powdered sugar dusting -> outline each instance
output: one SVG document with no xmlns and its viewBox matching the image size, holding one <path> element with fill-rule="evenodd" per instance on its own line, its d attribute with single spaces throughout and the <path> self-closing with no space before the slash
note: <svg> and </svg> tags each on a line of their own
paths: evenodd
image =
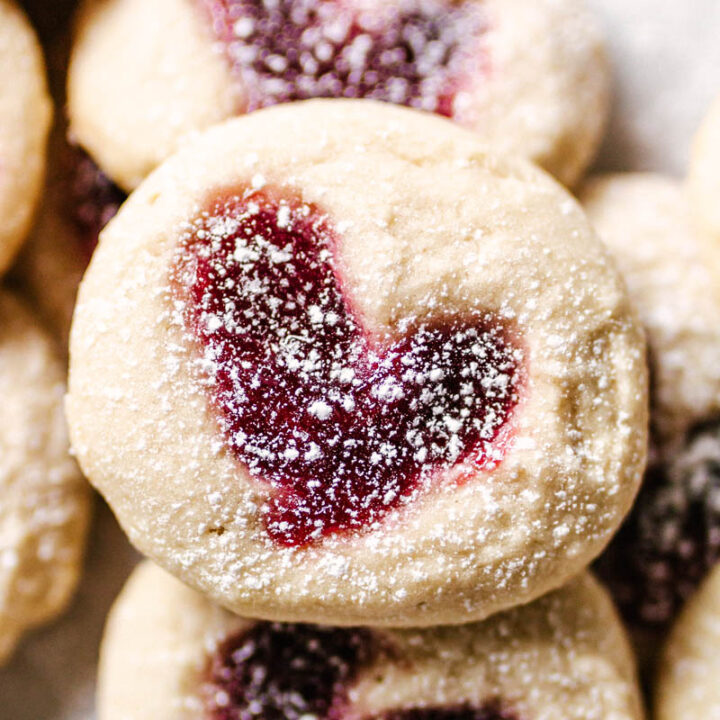
<svg viewBox="0 0 720 720">
<path fill-rule="evenodd" d="M 247 94 L 249 111 L 283 102 L 323 97 L 368 98 L 405 105 L 451 117 L 456 95 L 471 74 L 484 71 L 480 39 L 487 26 L 477 3 L 452 3 L 445 0 L 404 0 L 382 10 L 356 7 L 352 3 L 335 0 L 206 0 L 215 33 L 226 44 L 228 57 Z"/>
<path fill-rule="evenodd" d="M 319 209 L 267 189 L 223 196 L 191 223 L 179 248 L 173 275 L 177 311 L 200 351 L 200 374 L 209 381 L 227 443 L 254 478 L 272 485 L 271 497 L 263 510 L 269 535 L 282 545 L 302 545 L 343 530 L 366 528 L 380 521 L 389 510 L 406 501 L 449 468 L 463 464 L 488 470 L 502 460 L 503 448 L 498 439 L 517 402 L 521 379 L 522 354 L 514 345 L 508 327 L 493 315 L 476 312 L 467 317 L 420 323 L 411 318 L 402 319 L 397 338 L 370 337 L 355 314 L 336 266 L 337 235 Z"/>
</svg>

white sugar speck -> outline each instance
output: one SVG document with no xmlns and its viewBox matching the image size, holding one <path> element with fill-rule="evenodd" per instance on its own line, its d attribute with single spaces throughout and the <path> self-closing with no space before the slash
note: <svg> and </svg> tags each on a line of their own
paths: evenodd
<svg viewBox="0 0 720 720">
<path fill-rule="evenodd" d="M 208 317 L 206 324 L 207 331 L 212 333 L 218 330 L 222 325 L 222 321 L 215 315 L 213 315 Z"/>
<path fill-rule="evenodd" d="M 238 37 L 244 39 L 250 37 L 254 30 L 255 24 L 253 18 L 246 16 L 239 18 L 234 24 L 233 27 L 234 34 Z"/>
<path fill-rule="evenodd" d="M 325 420 L 329 418 L 332 413 L 332 406 L 321 400 L 316 400 L 310 406 L 307 412 L 321 420 Z"/>
<path fill-rule="evenodd" d="M 295 459 L 299 456 L 299 452 L 296 448 L 288 447 L 283 451 L 283 457 L 287 460 L 291 461 Z"/>
<path fill-rule="evenodd" d="M 290 226 L 291 218 L 291 214 L 289 206 L 285 205 L 281 205 L 278 210 L 277 217 L 277 221 L 278 227 L 285 229 Z"/>
</svg>

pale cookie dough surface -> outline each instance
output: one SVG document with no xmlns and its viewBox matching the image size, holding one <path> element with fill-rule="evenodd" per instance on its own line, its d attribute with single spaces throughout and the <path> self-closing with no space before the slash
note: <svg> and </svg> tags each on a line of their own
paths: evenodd
<svg viewBox="0 0 720 720">
<path fill-rule="evenodd" d="M 321 621 L 336 624 L 426 625 L 469 621 L 532 599 L 563 583 L 599 553 L 629 508 L 644 468 L 647 424 L 645 346 L 622 282 L 574 200 L 544 173 L 523 162 L 492 158 L 475 136 L 442 119 L 371 102 L 314 101 L 265 110 L 214 128 L 162 167 L 130 198 L 104 232 L 82 285 L 72 331 L 70 392 L 67 404 L 73 443 L 84 471 L 109 501 L 134 545 L 168 569 L 237 612 L 268 619 Z M 180 322 L 169 285 L 171 265 L 191 219 L 214 189 L 258 186 L 264 183 L 320 206 L 340 233 L 344 285 L 367 329 L 394 336 L 403 320 L 486 310 L 517 324 L 527 374 L 505 459 L 492 473 L 473 469 L 471 480 L 460 485 L 450 481 L 397 506 L 374 531 L 329 537 L 302 549 L 272 543 L 260 521 L 269 486 L 252 479 L 230 452 L 197 372 L 199 359 Z M 306 141 L 299 145 L 277 142 L 289 125 Z"/>
<path fill-rule="evenodd" d="M 0 0 L 0 274 L 6 270 L 29 229 L 34 209 L 41 191 L 45 164 L 46 141 L 51 119 L 51 105 L 46 86 L 44 62 L 38 42 L 27 20 L 14 3 L 7 0 Z"/>
<path fill-rule="evenodd" d="M 720 297 L 716 291 L 720 277 L 715 266 L 720 260 L 720 243 L 714 253 L 705 246 L 694 231 L 682 184 L 665 176 L 649 174 L 618 174 L 592 178 L 582 189 L 580 197 L 591 221 L 617 261 L 647 332 L 652 372 L 653 411 L 652 424 L 660 440 L 666 440 L 684 434 L 696 424 L 720 415 Z"/>
<path fill-rule="evenodd" d="M 716 247 L 720 248 L 720 170 L 720 95 L 713 104 L 693 142 L 688 180 L 688 185 L 694 219 L 699 229 Z"/>
<path fill-rule="evenodd" d="M 0 296 L 0 468 L 0 661 L 6 659 L 24 630 L 55 617 L 65 606 L 78 580 L 89 510 L 89 489 L 70 456 L 62 406 L 64 388 L 62 367 L 49 340 L 39 328 L 34 318 L 11 296 L 4 292 Z"/>
<path fill-rule="evenodd" d="M 138 185 L 149 172 L 173 152 L 189 134 L 206 128 L 241 111 L 242 106 L 221 50 L 215 46 L 198 4 L 192 0 L 88 0 L 81 6 L 68 76 L 68 107 L 72 133 L 115 181 L 128 190 Z"/>
<path fill-rule="evenodd" d="M 521 720 L 549 720 L 560 717 L 570 720 L 632 720 L 643 717 L 633 662 L 622 627 L 604 590 L 587 574 L 530 605 L 497 615 L 484 623 L 425 630 L 371 631 L 391 655 L 380 653 L 349 683 L 347 703 L 340 712 L 343 718 L 383 718 L 387 712 L 424 708 L 501 706 L 505 717 Z M 110 615 L 101 652 L 97 714 L 100 720 L 193 720 L 204 715 L 218 689 L 209 683 L 209 665 L 222 646 L 258 626 L 222 610 L 147 561 L 134 572 Z M 270 673 L 285 670 L 270 666 Z"/>
<path fill-rule="evenodd" d="M 705 718 L 712 720 L 720 719 L 720 687 L 717 682 L 720 674 L 720 566 L 716 566 L 696 595 L 690 600 L 675 626 L 662 657 L 655 696 L 655 715 L 658 720 L 675 720 L 687 718 Z"/>
<path fill-rule="evenodd" d="M 86 0 L 79 17 L 68 82 L 71 131 L 110 177 L 126 189 L 132 189 L 155 167 L 194 133 L 246 109 L 247 93 L 234 73 L 221 45 L 214 37 L 201 0 Z M 513 152 L 534 159 L 567 184 L 575 182 L 595 155 L 609 106 L 609 73 L 601 36 L 594 20 L 580 0 L 468 0 L 477 3 L 487 29 L 481 39 L 482 67 L 456 100 L 455 117 L 459 123 L 475 131 L 502 152 Z M 365 0 L 361 5 L 376 5 L 380 0 Z"/>
</svg>

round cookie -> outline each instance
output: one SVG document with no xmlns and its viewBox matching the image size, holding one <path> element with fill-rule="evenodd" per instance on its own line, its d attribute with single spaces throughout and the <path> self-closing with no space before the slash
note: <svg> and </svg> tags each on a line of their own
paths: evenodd
<svg viewBox="0 0 720 720">
<path fill-rule="evenodd" d="M 656 175 L 635 174 L 598 177 L 587 183 L 580 195 L 590 218 L 618 262 L 647 331 L 651 377 L 651 404 L 652 453 L 643 488 L 628 520 L 598 566 L 628 618 L 650 628 L 664 628 L 720 556 L 720 508 L 717 501 L 720 484 L 720 298 L 713 292 L 717 281 L 709 251 L 693 231 L 683 189 L 677 181 Z"/>
<path fill-rule="evenodd" d="M 655 717 L 659 720 L 674 720 L 679 717 L 720 718 L 720 689 L 716 680 L 720 675 L 720 577 L 720 564 L 709 576 L 695 596 L 689 601 L 674 627 L 662 657 L 655 695 Z"/>
<path fill-rule="evenodd" d="M 0 275 L 7 269 L 29 229 L 34 209 L 41 191 L 45 166 L 46 141 L 51 119 L 51 105 L 46 86 L 44 63 L 39 45 L 31 27 L 25 17 L 12 1 L 0 0 Z"/>
<path fill-rule="evenodd" d="M 31 298 L 42 319 L 57 339 L 61 348 L 67 349 L 70 325 L 78 287 L 103 227 L 117 211 L 125 196 L 97 167 L 83 151 L 67 142 L 63 127 L 56 127 L 52 134 L 50 144 L 50 166 L 43 201 L 38 211 L 36 222 L 16 265 L 19 282 Z"/>
<path fill-rule="evenodd" d="M 600 33 L 580 0 L 321 0 L 283 0 L 279 3 L 249 0 L 88 0 L 80 12 L 68 82 L 71 131 L 112 179 L 128 191 L 177 148 L 186 136 L 231 116 L 279 102 L 316 97 L 370 97 L 438 112 L 475 131 L 499 151 L 518 153 L 535 160 L 567 184 L 576 181 L 594 155 L 608 112 L 609 74 Z"/>
<path fill-rule="evenodd" d="M 266 619 L 397 626 L 465 622 L 535 598 L 576 574 L 603 548 L 632 503 L 645 463 L 647 415 L 644 339 L 616 270 L 575 202 L 557 183 L 526 161 L 494 158 L 476 136 L 440 118 L 381 103 L 333 100 L 285 104 L 216 126 L 166 163 L 131 196 L 105 230 L 81 286 L 71 339 L 70 391 L 66 405 L 75 450 L 85 473 L 108 500 L 134 545 L 161 565 L 237 613 Z M 304 143 L 277 141 L 291 125 Z"/>
<path fill-rule="evenodd" d="M 224 611 L 147 561 L 134 572 L 110 614 L 102 646 L 98 688 L 98 720 L 188 720 L 202 716 L 214 720 L 232 720 L 251 716 L 296 719 L 301 717 L 376 720 L 510 720 L 564 718 L 568 720 L 637 719 L 643 717 L 633 662 L 622 627 L 605 592 L 588 574 L 528 606 L 508 611 L 483 623 L 423 630 L 342 629 L 308 625 L 287 625 L 245 620 Z"/>
<path fill-rule="evenodd" d="M 688 179 L 689 193 L 692 205 L 693 219 L 701 232 L 717 245 L 720 245 L 720 210 L 717 199 L 720 195 L 720 95 L 711 108 L 695 138 L 692 148 Z"/>
<path fill-rule="evenodd" d="M 615 174 L 591 179 L 581 189 L 580 198 L 591 221 L 613 255 L 627 284 L 647 333 L 652 375 L 653 410 L 651 421 L 654 433 L 659 439 L 668 440 L 688 432 L 691 428 L 720 414 L 720 302 L 714 292 L 718 278 L 713 266 L 720 256 L 720 246 L 712 255 L 693 231 L 688 208 L 681 184 L 673 179 L 651 174 Z"/>
<path fill-rule="evenodd" d="M 70 456 L 62 407 L 64 388 L 62 366 L 54 355 L 51 342 L 39 328 L 34 318 L 12 297 L 4 291 L 0 293 L 0 467 L 0 661 L 6 659 L 24 631 L 57 615 L 66 605 L 77 581 L 82 558 L 89 508 L 89 489 Z"/>
</svg>

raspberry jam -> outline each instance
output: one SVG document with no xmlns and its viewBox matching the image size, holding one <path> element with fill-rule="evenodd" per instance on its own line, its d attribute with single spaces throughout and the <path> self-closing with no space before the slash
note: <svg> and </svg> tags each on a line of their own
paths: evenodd
<svg viewBox="0 0 720 720">
<path fill-rule="evenodd" d="M 618 534 L 597 564 L 597 570 L 610 587 L 624 615 L 634 624 L 662 628 L 674 619 L 685 600 L 690 596 L 709 571 L 720 559 L 720 418 L 697 426 L 690 432 L 683 447 L 669 457 L 664 457 L 651 464 L 636 504 Z"/>
<path fill-rule="evenodd" d="M 361 672 L 383 656 L 392 657 L 394 651 L 378 635 L 367 629 L 349 628 L 328 628 L 319 626 L 275 623 L 257 623 L 250 630 L 224 641 L 210 660 L 208 681 L 205 690 L 207 700 L 208 720 L 310 720 L 340 720 L 348 715 L 348 694 Z M 515 716 L 504 713 L 494 701 L 478 709 L 464 704 L 460 706 L 393 710 L 374 716 L 365 716 L 362 720 L 515 720 Z"/>
<path fill-rule="evenodd" d="M 203 0 L 209 12 L 214 33 L 224 43 L 231 65 L 247 96 L 247 111 L 285 102 L 314 98 L 369 98 L 413 107 L 453 117 L 455 97 L 476 74 L 486 72 L 482 38 L 487 26 L 478 2 L 451 2 L 447 0 L 406 0 L 362 8 L 360 3 L 349 0 Z"/>
<path fill-rule="evenodd" d="M 271 623 L 258 623 L 247 632 L 225 642 L 218 650 L 211 663 L 208 693 L 211 720 L 245 720 L 253 717 L 268 720 L 339 719 L 347 697 L 347 691 L 359 671 L 374 660 L 379 650 L 377 642 L 369 630 L 328 628 L 318 626 Z"/>
<path fill-rule="evenodd" d="M 88 263 L 97 245 L 100 232 L 118 211 L 126 196 L 97 166 L 89 156 L 79 148 L 71 146 L 68 150 L 69 158 L 69 167 L 67 183 L 70 197 L 66 208 L 70 219 L 77 231 L 76 236 L 84 260 Z"/>
<path fill-rule="evenodd" d="M 191 224 L 185 240 L 181 242 L 173 271 L 173 288 L 183 324 L 198 347 L 227 443 L 254 478 L 270 484 L 272 491 L 264 511 L 267 532 L 277 543 L 298 547 L 339 531 L 365 529 L 440 474 L 461 462 L 465 469 L 490 469 L 501 460 L 507 434 L 501 432 L 513 414 L 522 377 L 521 355 L 508 328 L 493 314 L 479 313 L 422 323 L 407 320 L 393 337 L 369 337 L 353 308 L 336 263 L 338 235 L 319 209 L 263 191 L 244 197 L 228 196 L 215 202 Z"/>
</svg>

